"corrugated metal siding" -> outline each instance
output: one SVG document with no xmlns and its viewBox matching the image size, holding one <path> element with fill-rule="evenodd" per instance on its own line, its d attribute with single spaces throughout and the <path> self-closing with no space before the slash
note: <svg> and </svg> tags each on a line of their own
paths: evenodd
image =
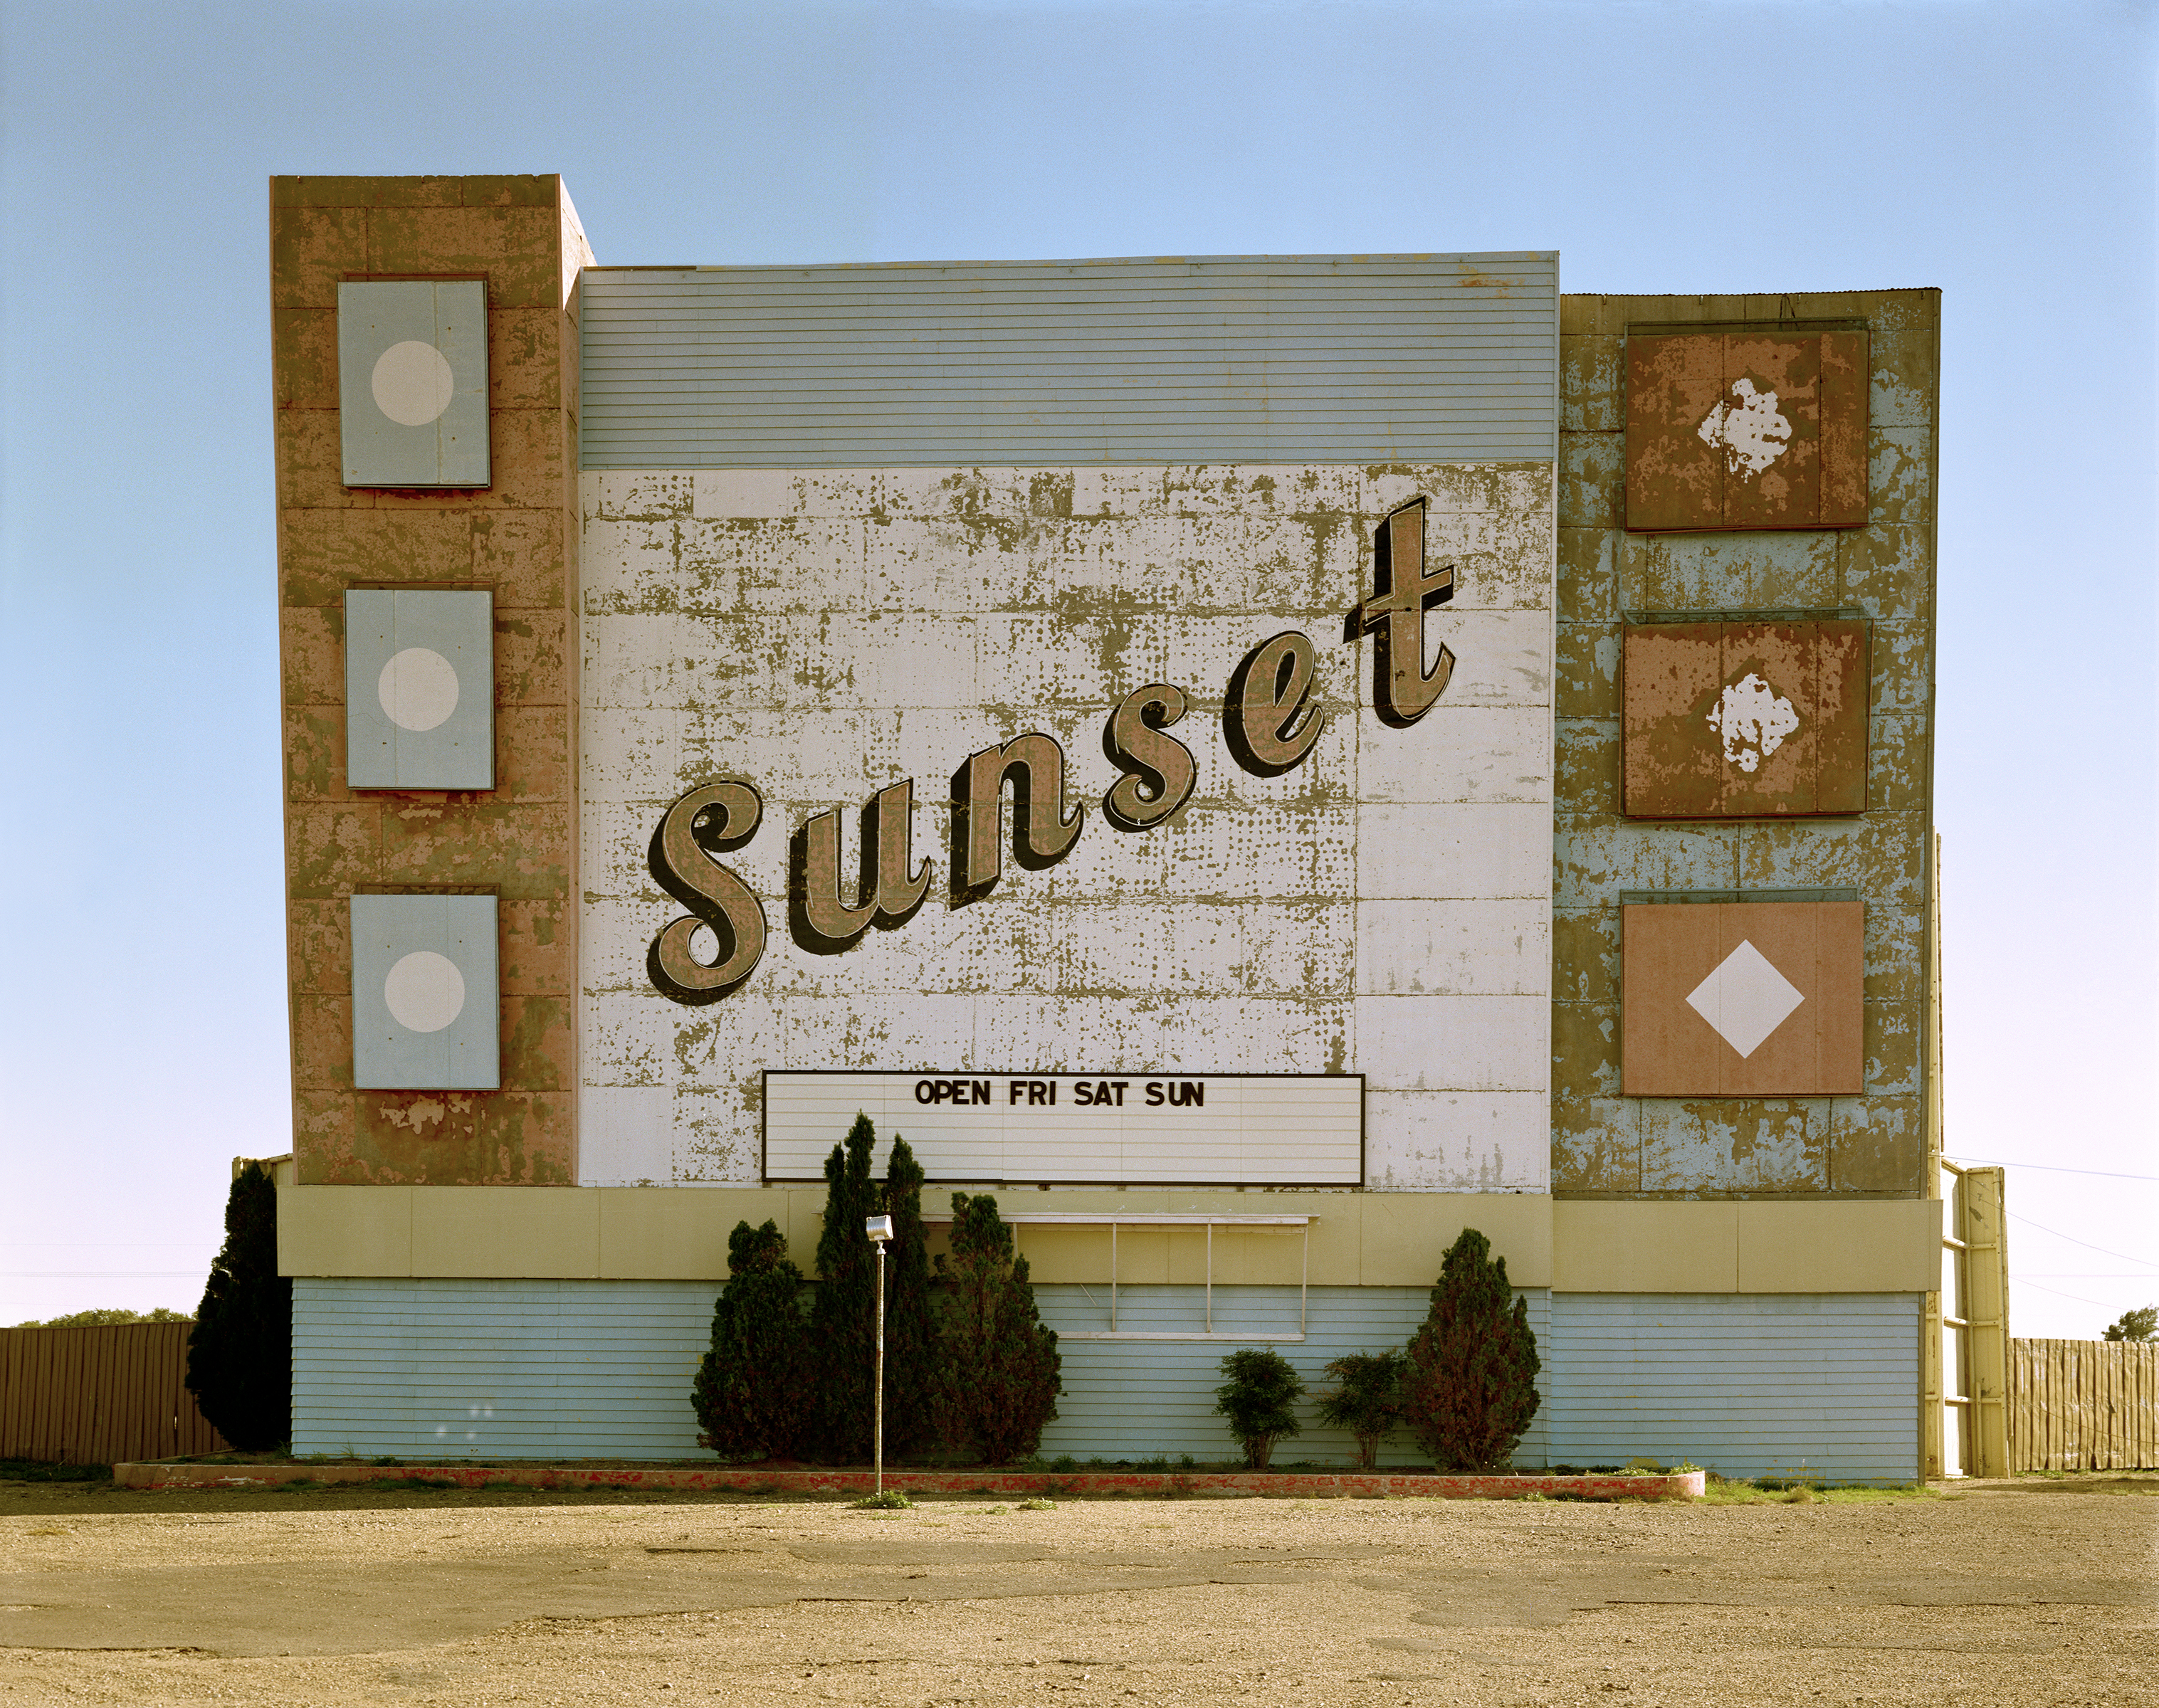
<svg viewBox="0 0 2159 1708">
<path fill-rule="evenodd" d="M 1045 1457 L 1128 1459 L 1163 1455 L 1209 1461 L 1235 1457 L 1238 1451 L 1213 1407 L 1220 1360 L 1234 1347 L 1221 1343 L 1067 1341 L 1060 1341 L 1065 1391 L 1039 1450 Z M 1426 1317 L 1431 1291 L 1424 1287 L 1312 1288 L 1308 1296 L 1306 1340 L 1274 1344 L 1311 1389 L 1327 1385 L 1324 1364 L 1338 1356 L 1402 1347 Z M 1213 1316 L 1216 1333 L 1295 1333 L 1298 1319 L 1298 1290 L 1293 1286 L 1216 1286 Z M 1136 1286 L 1119 1288 L 1118 1326 L 1124 1330 L 1188 1333 L 1204 1326 L 1204 1292 L 1193 1286 Z M 1044 1283 L 1035 1289 L 1043 1321 L 1060 1332 L 1108 1328 L 1107 1288 Z M 1307 1399 L 1298 1409 L 1305 1432 L 1276 1447 L 1276 1463 L 1307 1462 L 1353 1463 L 1355 1447 L 1349 1434 L 1318 1425 L 1316 1400 Z M 1531 1467 L 1545 1463 L 1546 1401 L 1517 1451 L 1515 1463 Z M 1382 1445 L 1381 1465 L 1428 1464 L 1405 1433 Z M 1531 1325 L 1545 1353 L 1549 1293 L 1525 1289 Z"/>
<path fill-rule="evenodd" d="M 696 1364 L 707 1348 L 717 1283 L 294 1278 L 294 1450 L 298 1452 L 417 1455 L 432 1458 L 691 1458 L 702 1457 L 688 1395 Z M 1232 1348 L 1219 1342 L 1064 1342 L 1065 1394 L 1041 1448 L 1044 1457 L 1226 1458 L 1236 1452 L 1211 1408 L 1220 1358 Z M 1426 1288 L 1312 1288 L 1307 1341 L 1278 1348 L 1313 1386 L 1333 1357 L 1406 1343 L 1428 1307 Z M 1214 1290 L 1218 1332 L 1296 1331 L 1297 1288 L 1237 1286 Z M 1168 1331 L 1198 1329 L 1204 1317 L 1199 1287 L 1121 1287 L 1120 1327 Z M 1043 1320 L 1059 1330 L 1106 1328 L 1106 1290 L 1059 1283 L 1036 1289 Z M 1280 1459 L 1349 1462 L 1354 1449 L 1346 1435 L 1318 1427 L 1277 1450 Z M 1525 1466 L 1544 1462 L 1543 1409 L 1516 1457 Z M 1541 1345 L 1548 1294 L 1525 1292 Z M 1382 1454 L 1382 1463 L 1418 1462 L 1406 1439 Z"/>
<path fill-rule="evenodd" d="M 101 1464 L 226 1451 L 228 1446 L 202 1416 L 184 1384 L 188 1349 L 194 1324 L 187 1322 L 0 1329 L 0 1458 Z"/>
<path fill-rule="evenodd" d="M 1553 1375 L 1549 1449 L 1555 1463 L 1622 1463 L 1639 1455 L 1669 1462 L 1686 1458 L 1727 1477 L 1806 1473 L 1831 1482 L 1914 1482 L 1919 1474 L 1920 1295 L 1616 1295 L 1552 1294 L 1548 1365 Z"/>
<path fill-rule="evenodd" d="M 589 268 L 582 273 L 582 466 L 588 468 L 804 468 L 1555 459 L 1558 390 L 1558 257 L 1555 251 L 1500 254 L 1197 258 L 665 269 Z"/>
</svg>

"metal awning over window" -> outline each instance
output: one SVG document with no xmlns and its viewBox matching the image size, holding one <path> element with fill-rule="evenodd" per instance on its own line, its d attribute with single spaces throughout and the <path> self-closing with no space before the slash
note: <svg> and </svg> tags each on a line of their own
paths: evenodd
<svg viewBox="0 0 2159 1708">
<path fill-rule="evenodd" d="M 1309 1268 L 1309 1229 L 1318 1218 L 1312 1214 L 1151 1212 L 1019 1212 L 1002 1214 L 1002 1220 L 1015 1226 L 1108 1227 L 1111 1234 L 1110 1329 L 1060 1331 L 1060 1339 L 1254 1342 L 1302 1341 L 1305 1338 Z M 1218 1333 L 1214 1331 L 1212 1300 L 1214 1234 L 1218 1226 L 1247 1232 L 1299 1232 L 1302 1234 L 1298 1328 L 1293 1333 Z M 1122 1330 L 1118 1327 L 1118 1234 L 1121 1227 L 1204 1232 L 1207 1243 L 1204 1333 Z M 925 1224 L 950 1224 L 951 1215 L 925 1215 Z"/>
</svg>

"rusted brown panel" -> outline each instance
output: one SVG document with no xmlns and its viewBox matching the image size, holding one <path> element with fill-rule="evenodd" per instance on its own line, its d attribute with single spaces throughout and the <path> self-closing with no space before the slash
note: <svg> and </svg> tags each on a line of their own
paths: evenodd
<svg viewBox="0 0 2159 1708">
<path fill-rule="evenodd" d="M 1820 525 L 1831 527 L 1864 527 L 1867 520 L 1867 432 L 1870 412 L 1869 335 L 1863 332 L 1825 333 L 1820 336 Z"/>
<path fill-rule="evenodd" d="M 1815 624 L 1810 624 L 1730 623 L 1722 626 L 1720 684 L 1739 687 L 1773 687 L 1797 710 L 1797 726 L 1783 733 L 1771 750 L 1767 740 L 1742 744 L 1737 763 L 1730 762 L 1732 744 L 1729 730 L 1717 740 L 1716 756 L 1721 757 L 1719 815 L 1750 817 L 1808 815 L 1815 811 L 1818 736 Z"/>
<path fill-rule="evenodd" d="M 1816 767 L 1815 811 L 1823 814 L 1858 814 L 1868 809 L 1869 739 L 1870 625 L 1861 619 L 1825 619 L 1815 624 L 1815 645 Z"/>
<path fill-rule="evenodd" d="M 1723 340 L 1718 334 L 1629 338 L 1626 355 L 1626 525 L 1629 530 L 1684 529 L 1718 525 L 1723 511 L 1723 458 L 1698 432 L 1699 425 L 1717 407 L 1723 389 Z"/>
<path fill-rule="evenodd" d="M 1626 341 L 1626 526 L 1633 531 L 1794 530 L 1865 525 L 1868 503 L 1868 335 L 1862 329 L 1841 332 L 1632 332 Z"/>
<path fill-rule="evenodd" d="M 1712 623 L 1630 625 L 1623 632 L 1623 812 L 1640 817 L 1708 817 L 1718 815 L 1722 797 L 1720 749 L 1706 719 L 1716 706 L 1721 685 L 1722 629 Z"/>
<path fill-rule="evenodd" d="M 1649 818 L 1763 818 L 1861 812 L 1867 805 L 1869 628 L 1863 620 L 1628 625 L 1623 634 L 1624 814 Z"/>
<path fill-rule="evenodd" d="M 1819 525 L 1821 510 L 1820 382 L 1821 355 L 1820 337 L 1742 336 L 1725 339 L 1723 373 L 1728 443 L 1744 443 L 1730 426 L 1735 406 L 1744 418 L 1748 401 L 1774 400 L 1773 417 L 1782 432 L 1765 446 L 1782 444 L 1778 454 L 1758 470 L 1727 457 L 1722 525 L 1728 528 L 1791 528 Z"/>
<path fill-rule="evenodd" d="M 1623 1089 L 1626 1095 L 1670 1097 L 1825 1096 L 1854 1095 L 1863 1089 L 1863 904 L 1856 902 L 1636 905 L 1623 908 Z M 1712 979 L 1754 978 L 1753 956 L 1758 956 L 1800 999 L 1759 1038 L 1721 1031 L 1689 1001 Z M 1724 1012 L 1732 1016 L 1748 1004 L 1732 998 Z"/>
<path fill-rule="evenodd" d="M 311 1183 L 354 1184 L 446 1183 L 547 1185 L 572 1183 L 575 1177 L 574 1094 L 566 1092 L 360 1092 L 349 1100 L 357 1119 L 342 1154 L 319 1146 L 311 1169 Z"/>
</svg>

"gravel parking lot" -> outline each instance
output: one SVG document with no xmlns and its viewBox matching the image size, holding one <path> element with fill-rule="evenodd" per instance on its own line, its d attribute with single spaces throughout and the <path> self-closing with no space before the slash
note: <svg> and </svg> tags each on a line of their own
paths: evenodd
<svg viewBox="0 0 2159 1708">
<path fill-rule="evenodd" d="M 1929 1703 L 2110 1704 L 2159 1700 L 2153 1639 L 2159 1476 L 1968 1484 L 1939 1497 L 1748 1504 L 1244 1500 L 1069 1500 L 1038 1512 L 979 1498 L 930 1502 L 904 1514 L 750 1498 L 381 1491 L 137 1493 L 97 1486 L 0 1483 L 0 1703 L 626 1703 L 1155 1704 Z"/>
</svg>

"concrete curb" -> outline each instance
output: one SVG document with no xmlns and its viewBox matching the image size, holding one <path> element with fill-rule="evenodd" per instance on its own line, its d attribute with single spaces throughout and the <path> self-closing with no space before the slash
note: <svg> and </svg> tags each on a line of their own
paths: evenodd
<svg viewBox="0 0 2159 1708">
<path fill-rule="evenodd" d="M 1048 1472 L 896 1470 L 885 1473 L 885 1487 L 913 1494 L 1048 1496 L 1515 1498 L 1531 1496 L 1656 1500 L 1703 1496 L 1705 1473 L 1566 1475 L 1102 1471 Z M 434 1487 L 744 1493 L 769 1495 L 862 1495 L 871 1492 L 874 1478 L 868 1470 L 761 1470 L 752 1468 L 617 1468 L 543 1465 L 214 1464 L 153 1462 L 114 1465 L 116 1485 L 141 1489 L 261 1488 L 308 1482 L 322 1484 L 405 1483 Z"/>
</svg>

